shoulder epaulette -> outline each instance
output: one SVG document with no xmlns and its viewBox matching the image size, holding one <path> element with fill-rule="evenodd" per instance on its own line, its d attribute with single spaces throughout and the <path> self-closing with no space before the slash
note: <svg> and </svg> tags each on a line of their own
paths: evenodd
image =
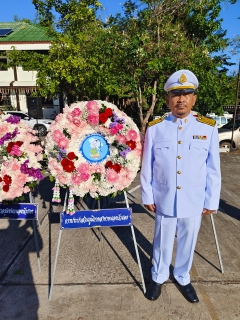
<svg viewBox="0 0 240 320">
<path fill-rule="evenodd" d="M 158 118 L 148 123 L 148 125 L 149 127 L 154 125 L 163 121 L 165 117 L 162 117 Z"/>
<path fill-rule="evenodd" d="M 212 126 L 215 126 L 216 122 L 214 119 L 202 116 L 198 116 L 197 118 L 197 122 L 198 121 L 202 123 Z"/>
</svg>

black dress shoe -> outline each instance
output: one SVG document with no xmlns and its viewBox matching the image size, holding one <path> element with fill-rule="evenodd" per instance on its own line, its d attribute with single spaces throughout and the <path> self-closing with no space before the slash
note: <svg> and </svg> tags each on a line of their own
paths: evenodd
<svg viewBox="0 0 240 320">
<path fill-rule="evenodd" d="M 194 288 L 191 284 L 190 282 L 189 284 L 185 285 L 184 286 L 180 285 L 181 289 L 181 291 L 183 295 L 186 299 L 187 300 L 192 303 L 196 303 L 200 301 L 199 300 L 197 296 L 196 292 Z"/>
<path fill-rule="evenodd" d="M 161 293 L 161 288 L 162 284 L 156 283 L 155 281 L 151 280 L 151 282 L 145 295 L 145 296 L 147 299 L 152 301 L 157 300 Z"/>
</svg>

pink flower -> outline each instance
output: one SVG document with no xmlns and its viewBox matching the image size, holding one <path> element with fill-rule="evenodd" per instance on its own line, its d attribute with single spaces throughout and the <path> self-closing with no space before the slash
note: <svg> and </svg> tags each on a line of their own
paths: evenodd
<svg viewBox="0 0 240 320">
<path fill-rule="evenodd" d="M 20 166 L 18 162 L 17 161 L 13 161 L 15 162 L 12 162 L 11 170 L 15 172 L 19 170 L 20 170 Z"/>
<path fill-rule="evenodd" d="M 4 123 L 1 127 L 1 134 L 2 136 L 9 131 L 9 129 L 8 125 L 4 125 Z"/>
<path fill-rule="evenodd" d="M 18 156 L 19 158 L 22 154 L 22 152 L 19 147 L 20 146 L 14 145 L 11 150 L 10 154 L 13 156 Z"/>
<path fill-rule="evenodd" d="M 73 118 L 72 122 L 77 126 L 80 126 L 81 121 L 79 121 L 81 120 L 77 118 Z"/>
<path fill-rule="evenodd" d="M 55 130 L 52 135 L 53 136 L 53 140 L 57 142 L 62 139 L 63 135 L 61 131 L 59 130 Z"/>
<path fill-rule="evenodd" d="M 79 130 L 81 130 L 81 132 L 85 132 L 85 131 L 88 126 L 85 121 L 80 121 L 80 124 L 75 126 L 77 126 L 77 128 L 73 125 L 69 127 L 69 134 L 71 135 L 71 139 L 75 139 L 79 138 Z"/>
<path fill-rule="evenodd" d="M 73 120 L 71 115 L 69 114 L 67 114 L 66 118 L 69 122 L 73 122 L 71 121 Z"/>
<path fill-rule="evenodd" d="M 134 150 L 134 155 L 136 155 L 139 159 L 141 157 L 142 153 L 142 149 L 140 148 L 138 148 Z"/>
<path fill-rule="evenodd" d="M 132 129 L 128 131 L 126 135 L 126 138 L 129 140 L 134 140 L 134 142 L 137 138 L 137 132 L 134 130 Z"/>
<path fill-rule="evenodd" d="M 119 176 L 118 184 L 121 190 L 125 188 L 126 187 L 128 187 L 132 180 L 130 179 L 132 178 L 128 169 L 124 168 L 122 168 L 120 178 Z"/>
<path fill-rule="evenodd" d="M 98 105 L 96 101 L 89 101 L 86 105 L 86 106 L 88 113 L 95 113 L 95 114 L 99 113 L 99 109 Z"/>
<path fill-rule="evenodd" d="M 98 125 L 99 121 L 99 116 L 98 115 L 90 114 L 88 116 L 88 120 L 89 124 L 94 125 Z"/>
<path fill-rule="evenodd" d="M 105 174 L 105 167 L 102 165 L 96 164 L 92 164 L 94 165 L 90 166 L 90 174 L 95 173 Z"/>
<path fill-rule="evenodd" d="M 66 137 L 62 136 L 61 140 L 58 141 L 58 146 L 63 149 L 66 149 L 68 147 L 69 143 L 69 141 Z"/>
<path fill-rule="evenodd" d="M 74 109 L 71 114 L 72 114 L 73 117 L 77 117 L 81 115 L 82 112 L 81 111 L 79 108 L 74 108 Z"/>
<path fill-rule="evenodd" d="M 118 130 L 121 130 L 123 127 L 123 125 L 121 124 L 117 124 L 116 126 Z"/>
<path fill-rule="evenodd" d="M 15 177 L 15 179 L 14 183 L 16 187 L 19 187 L 23 185 L 27 182 L 27 178 L 26 174 L 20 173 Z"/>
<path fill-rule="evenodd" d="M 56 122 L 60 122 L 63 118 L 64 117 L 62 113 L 61 113 L 57 115 L 55 119 Z"/>
<path fill-rule="evenodd" d="M 77 185 L 84 181 L 86 181 L 90 178 L 90 174 L 86 172 L 84 173 L 75 173 L 72 178 L 72 182 Z"/>
<path fill-rule="evenodd" d="M 26 193 L 30 192 L 30 188 L 27 186 L 26 185 L 23 189 L 23 192 Z"/>
<path fill-rule="evenodd" d="M 87 181 L 90 177 L 90 174 L 86 172 L 84 173 L 83 174 L 82 172 L 81 177 L 83 181 Z"/>
<path fill-rule="evenodd" d="M 108 169 L 106 175 L 106 180 L 111 183 L 113 183 L 117 181 L 119 177 L 118 173 L 116 171 L 112 169 Z"/>
<path fill-rule="evenodd" d="M 77 185 L 81 183 L 82 181 L 82 179 L 81 174 L 77 173 L 72 176 L 72 180 L 73 184 L 76 184 Z"/>
<path fill-rule="evenodd" d="M 90 166 L 90 165 L 86 163 L 82 163 L 82 165 L 81 163 L 77 169 L 77 171 L 81 174 L 88 172 L 89 172 Z"/>
<path fill-rule="evenodd" d="M 126 141 L 126 137 L 121 135 L 117 135 L 117 137 L 116 137 L 119 144 L 125 143 Z"/>
<path fill-rule="evenodd" d="M 117 134 L 119 130 L 118 129 L 116 125 L 115 127 L 114 127 L 110 129 L 110 133 L 113 135 Z"/>
</svg>

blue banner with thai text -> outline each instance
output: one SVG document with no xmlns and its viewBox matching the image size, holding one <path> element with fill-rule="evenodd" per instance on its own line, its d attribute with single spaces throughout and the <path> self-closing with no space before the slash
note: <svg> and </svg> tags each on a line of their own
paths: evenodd
<svg viewBox="0 0 240 320">
<path fill-rule="evenodd" d="M 61 212 L 60 223 L 60 228 L 63 229 L 84 228 L 101 227 L 105 227 L 128 226 L 132 225 L 132 208 L 113 208 L 115 209 L 110 209 L 88 210 L 76 211 L 73 215 L 69 215 L 65 213 Z"/>
<path fill-rule="evenodd" d="M 9 204 L 5 205 L 1 203 L 0 204 L 0 219 L 4 219 L 27 220 L 37 220 L 38 218 L 38 204 L 21 203 Z"/>
</svg>

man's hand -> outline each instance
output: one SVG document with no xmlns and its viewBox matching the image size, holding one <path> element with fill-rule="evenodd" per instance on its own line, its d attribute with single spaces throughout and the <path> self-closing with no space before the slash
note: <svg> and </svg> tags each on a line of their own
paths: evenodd
<svg viewBox="0 0 240 320">
<path fill-rule="evenodd" d="M 155 212 L 156 206 L 155 208 L 155 204 L 150 204 L 148 205 L 144 205 L 144 207 L 148 210 L 152 212 Z"/>
<path fill-rule="evenodd" d="M 206 216 L 211 214 L 217 211 L 218 210 L 209 210 L 205 208 L 204 208 L 202 212 L 202 216 Z"/>
</svg>

